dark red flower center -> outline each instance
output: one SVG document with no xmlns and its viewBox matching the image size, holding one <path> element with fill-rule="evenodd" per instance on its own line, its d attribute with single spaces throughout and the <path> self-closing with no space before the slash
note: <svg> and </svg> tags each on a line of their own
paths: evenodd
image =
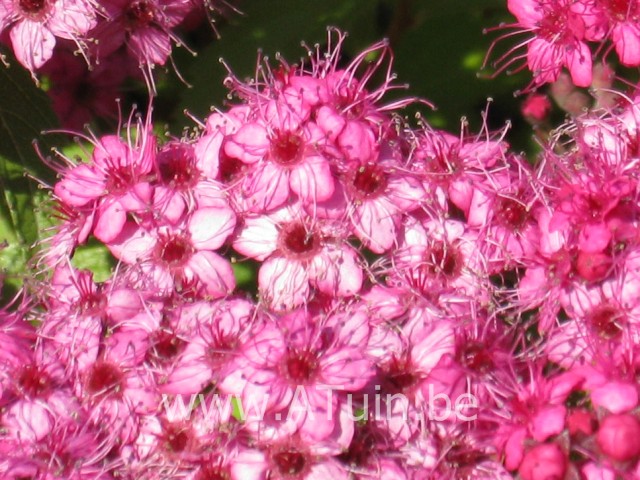
<svg viewBox="0 0 640 480">
<path fill-rule="evenodd" d="M 165 184 L 171 184 L 176 187 L 183 188 L 187 188 L 192 186 L 198 181 L 199 173 L 195 165 L 195 160 L 192 149 L 187 146 L 177 145 L 169 148 L 158 153 L 156 160 L 160 177 Z"/>
<path fill-rule="evenodd" d="M 529 218 L 529 212 L 526 206 L 519 202 L 513 199 L 505 197 L 499 197 L 496 207 L 496 218 L 502 225 L 513 231 L 517 231 L 526 225 Z"/>
<path fill-rule="evenodd" d="M 123 375 L 121 371 L 117 366 L 107 362 L 98 361 L 92 366 L 88 374 L 86 382 L 86 388 L 88 392 L 95 394 L 103 394 L 109 391 L 117 391 L 122 388 L 123 380 Z"/>
<path fill-rule="evenodd" d="M 543 18 L 538 23 L 539 28 L 538 33 L 540 37 L 552 42 L 561 42 L 569 33 L 568 19 L 565 9 L 554 5 L 545 11 Z"/>
<path fill-rule="evenodd" d="M 305 383 L 312 379 L 318 370 L 318 364 L 314 354 L 311 352 L 304 350 L 301 351 L 293 350 L 289 352 L 285 361 L 286 373 L 290 380 L 300 384 Z"/>
<path fill-rule="evenodd" d="M 473 341 L 465 342 L 459 354 L 459 360 L 461 365 L 467 369 L 481 373 L 485 373 L 489 372 L 493 369 L 494 363 L 491 354 L 485 346 L 481 343 Z"/>
<path fill-rule="evenodd" d="M 230 480 L 231 476 L 230 475 L 229 469 L 221 465 L 209 465 L 201 468 L 195 478 L 195 480 Z"/>
<path fill-rule="evenodd" d="M 403 392 L 417 384 L 421 378 L 416 373 L 412 371 L 410 360 L 407 358 L 394 356 L 386 367 L 385 370 L 385 377 L 388 383 L 396 393 Z"/>
<path fill-rule="evenodd" d="M 29 16 L 32 16 L 42 12 L 47 8 L 47 0 L 19 0 L 19 6 L 22 11 Z"/>
<path fill-rule="evenodd" d="M 154 340 L 153 347 L 151 351 L 153 357 L 162 362 L 172 361 L 174 359 L 183 351 L 186 346 L 186 342 L 178 337 L 175 332 L 163 330 L 161 330 L 154 334 Z"/>
<path fill-rule="evenodd" d="M 244 168 L 244 163 L 238 159 L 224 154 L 224 151 L 221 149 L 219 161 L 219 177 L 223 182 L 227 183 L 237 178 Z"/>
<path fill-rule="evenodd" d="M 179 235 L 170 235 L 163 238 L 161 238 L 158 244 L 158 255 L 162 262 L 171 267 L 181 266 L 190 259 L 194 251 L 194 249 L 190 241 L 186 237 Z"/>
<path fill-rule="evenodd" d="M 154 19 L 155 14 L 154 11 L 154 7 L 148 2 L 144 0 L 138 0 L 129 4 L 124 13 L 126 21 L 129 27 L 138 28 L 148 26 Z"/>
<path fill-rule="evenodd" d="M 450 279 L 455 279 L 460 276 L 464 263 L 463 257 L 457 245 L 440 241 L 436 243 L 427 251 L 425 260 L 428 273 L 435 276 L 442 275 Z"/>
<path fill-rule="evenodd" d="M 20 8 L 26 13 L 30 13 L 31 14 L 40 12 L 44 8 L 46 4 L 46 0 L 20 0 L 19 3 Z"/>
<path fill-rule="evenodd" d="M 588 317 L 591 325 L 600 337 L 608 340 L 617 338 L 622 334 L 623 326 L 622 324 L 623 318 L 619 310 L 612 306 L 605 305 L 597 308 Z"/>
<path fill-rule="evenodd" d="M 284 166 L 289 166 L 297 164 L 302 158 L 304 150 L 304 141 L 298 134 L 287 131 L 276 131 L 270 141 L 270 147 L 271 159 L 277 163 Z"/>
<path fill-rule="evenodd" d="M 49 390 L 51 383 L 49 376 L 34 364 L 30 364 L 24 366 L 19 373 L 17 381 L 22 394 L 31 397 L 38 397 Z"/>
<path fill-rule="evenodd" d="M 353 175 L 352 184 L 357 196 L 364 199 L 374 198 L 383 193 L 387 185 L 387 176 L 380 166 L 373 164 L 365 164 L 356 169 Z"/>
<path fill-rule="evenodd" d="M 630 0 L 608 0 L 608 2 L 605 2 L 607 10 L 612 17 L 617 20 L 623 21 L 635 15 L 637 10 L 636 4 L 635 0 L 633 2 Z"/>
<path fill-rule="evenodd" d="M 378 442 L 376 437 L 380 436 L 373 428 L 369 422 L 362 424 L 356 424 L 354 434 L 348 449 L 337 457 L 344 463 L 350 466 L 358 466 L 363 467 L 367 465 Z"/>
<path fill-rule="evenodd" d="M 294 449 L 286 449 L 273 454 L 272 459 L 280 474 L 285 475 L 298 475 L 304 471 L 307 463 L 306 459 L 304 454 Z"/>
<path fill-rule="evenodd" d="M 183 452 L 186 449 L 190 439 L 190 433 L 188 427 L 178 424 L 169 424 L 165 426 L 164 433 L 164 441 L 167 448 L 171 451 L 177 453 Z"/>
<path fill-rule="evenodd" d="M 135 184 L 134 176 L 131 167 L 120 166 L 119 163 L 113 162 L 114 166 L 109 169 L 108 176 L 106 183 L 106 188 L 109 193 L 117 193 L 129 190 L 131 186 Z"/>
<path fill-rule="evenodd" d="M 281 250 L 286 254 L 297 259 L 303 259 L 311 257 L 317 252 L 320 247 L 320 239 L 317 233 L 298 222 L 294 222 L 286 225 L 281 229 L 279 237 Z"/>
</svg>

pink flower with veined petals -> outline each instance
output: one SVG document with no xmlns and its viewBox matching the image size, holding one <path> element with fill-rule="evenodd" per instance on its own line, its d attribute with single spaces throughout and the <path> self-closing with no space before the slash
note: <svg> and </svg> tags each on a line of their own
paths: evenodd
<svg viewBox="0 0 640 480">
<path fill-rule="evenodd" d="M 188 208 L 196 203 L 201 207 L 227 203 L 223 195 L 214 191 L 220 186 L 216 183 L 210 180 L 217 175 L 217 162 L 207 162 L 205 157 L 198 155 L 199 151 L 193 145 L 182 142 L 169 142 L 161 147 L 155 157 L 155 166 L 157 181 L 155 185 L 153 199 L 154 209 L 171 223 L 178 222 Z"/>
<path fill-rule="evenodd" d="M 387 144 L 380 148 L 379 156 L 364 162 L 349 162 L 342 166 L 341 182 L 336 184 L 336 189 L 332 198 L 325 202 L 321 202 L 312 210 L 320 218 L 330 218 L 335 219 L 347 217 L 350 221 L 355 235 L 374 253 L 384 253 L 396 245 L 403 214 L 418 207 L 425 197 L 423 186 L 416 175 L 406 170 L 400 162 L 402 155 L 397 147 Z"/>
<path fill-rule="evenodd" d="M 479 298 L 483 297 L 483 259 L 477 248 L 477 235 L 464 223 L 453 220 L 429 220 L 423 224 L 414 218 L 406 220 L 403 239 L 396 253 L 397 259 L 395 263 L 397 270 L 394 276 L 402 275 L 409 278 L 411 283 L 426 291 L 435 288 L 449 287 L 470 296 Z"/>
<path fill-rule="evenodd" d="M 97 40 L 96 45 L 96 53 L 101 58 L 111 54 L 124 44 L 138 61 L 141 67 L 149 70 L 154 65 L 164 65 L 171 53 L 171 41 L 177 41 L 177 36 L 170 30 L 179 24 L 194 6 L 189 0 L 106 0 L 102 2 L 106 17 L 91 33 Z M 153 85 L 151 77 L 149 84 Z"/>
<path fill-rule="evenodd" d="M 345 230 L 335 222 L 314 220 L 304 213 L 299 204 L 294 204 L 264 216 L 245 216 L 242 228 L 233 242 L 234 250 L 263 262 L 260 268 L 258 280 L 260 290 L 268 304 L 276 310 L 285 310 L 301 305 L 309 298 L 309 283 L 325 294 L 343 297 L 356 294 L 361 288 L 363 276 L 356 251 L 347 243 Z"/>
<path fill-rule="evenodd" d="M 150 133 L 151 126 L 139 124 L 137 139 L 133 145 L 125 142 L 119 137 L 112 135 L 105 136 L 96 141 L 91 163 L 77 165 L 65 172 L 63 178 L 54 186 L 54 193 L 66 204 L 72 207 L 96 206 L 95 223 L 93 233 L 98 239 L 106 243 L 113 241 L 121 232 L 126 222 L 128 212 L 144 211 L 150 204 L 152 190 L 147 177 L 152 170 L 157 139 Z"/>
<path fill-rule="evenodd" d="M 131 273 L 143 287 L 169 294 L 178 288 L 195 280 L 199 282 L 205 294 L 217 297 L 224 296 L 235 288 L 235 281 L 230 262 L 214 252 L 222 246 L 235 227 L 235 215 L 228 205 L 221 204 L 214 207 L 200 208 L 176 225 L 162 225 L 149 229 L 129 222 L 123 229 L 121 235 L 107 245 L 117 258 L 132 266 Z"/>
<path fill-rule="evenodd" d="M 10 38 L 14 53 L 19 62 L 31 71 L 32 75 L 52 57 L 54 48 L 56 44 L 56 37 L 76 41 L 77 45 L 82 46 L 80 39 L 95 25 L 96 19 L 95 11 L 92 3 L 84 0 L 0 0 L 0 33 L 8 28 Z"/>
<path fill-rule="evenodd" d="M 422 314 L 416 317 L 400 329 L 385 324 L 376 325 L 371 334 L 367 348 L 367 355 L 375 361 L 379 369 L 382 392 L 391 394 L 402 393 L 413 405 L 422 404 L 426 398 L 423 389 L 427 391 L 428 379 L 429 375 L 438 364 L 442 358 L 455 353 L 455 335 L 452 323 L 448 321 L 442 321 L 426 320 Z"/>
<path fill-rule="evenodd" d="M 268 413 L 273 413 L 278 426 L 285 428 L 297 426 L 298 431 L 304 438 L 320 441 L 332 435 L 338 425 L 339 397 L 340 392 L 355 392 L 364 387 L 374 374 L 371 362 L 363 356 L 362 348 L 355 343 L 367 339 L 368 331 L 365 315 L 355 314 L 351 317 L 344 316 L 312 319 L 311 315 L 301 310 L 297 310 L 279 319 L 277 325 L 267 324 L 250 339 L 244 355 L 247 362 L 244 371 L 245 384 L 236 385 L 244 406 L 264 404 Z"/>
<path fill-rule="evenodd" d="M 532 33 L 533 37 L 523 42 L 527 47 L 527 64 L 533 75 L 533 84 L 539 85 L 556 81 L 563 67 L 568 68 L 575 86 L 588 87 L 592 82 L 592 58 L 590 49 L 584 41 L 592 21 L 592 6 L 584 0 L 508 0 L 509 11 L 516 17 L 517 22 L 513 27 Z M 507 59 L 512 52 L 511 50 L 497 60 L 500 72 L 512 65 L 520 56 L 515 59 Z"/>
<path fill-rule="evenodd" d="M 291 192 L 295 193 L 306 206 L 329 199 L 334 192 L 334 181 L 328 161 L 321 150 L 323 145 L 327 140 L 323 131 L 313 122 L 307 118 L 308 112 L 295 111 L 284 101 L 273 100 L 261 107 L 264 111 L 259 118 L 251 119 L 236 132 L 226 139 L 224 145 L 224 154 L 251 165 L 243 182 L 243 186 L 250 208 L 255 211 L 266 211 L 280 206 L 288 200 Z"/>
<path fill-rule="evenodd" d="M 621 63 L 626 66 L 631 67 L 640 65 L 640 29 L 637 22 L 640 17 L 640 2 L 636 0 L 596 0 L 594 3 L 596 16 L 589 32 L 589 39 L 599 41 L 606 37 L 610 37 Z"/>
<path fill-rule="evenodd" d="M 521 385 L 519 381 L 513 380 L 514 393 L 511 399 L 510 414 L 512 418 L 501 423 L 498 431 L 495 436 L 496 447 L 505 455 L 505 466 L 510 470 L 516 469 L 523 461 L 525 454 L 525 446 L 533 440 L 537 442 L 543 442 L 552 437 L 561 433 L 565 427 L 567 409 L 564 404 L 571 393 L 579 390 L 585 378 L 582 374 L 570 371 L 561 373 L 554 376 L 544 377 L 536 366 L 530 368 L 536 368 L 536 372 L 530 372 L 534 379 L 527 385 Z"/>
<path fill-rule="evenodd" d="M 243 368 L 243 351 L 259 322 L 256 317 L 255 309 L 251 303 L 240 299 L 229 299 L 213 303 L 209 302 L 196 302 L 181 309 L 177 320 L 168 328 L 163 328 L 154 334 L 149 356 L 153 361 L 162 393 L 175 394 L 192 394 L 197 393 L 208 384 L 214 383 L 220 391 L 225 392 L 241 379 Z"/>
<path fill-rule="evenodd" d="M 507 144 L 501 138 L 506 134 L 506 130 L 499 131 L 497 139 L 489 138 L 489 131 L 484 131 L 477 135 L 462 139 L 449 133 L 426 126 L 420 133 L 415 154 L 419 171 L 423 173 L 423 179 L 426 191 L 435 190 L 435 204 L 442 209 L 447 209 L 447 199 L 468 216 L 475 184 L 481 179 L 505 164 L 507 150 Z"/>
</svg>

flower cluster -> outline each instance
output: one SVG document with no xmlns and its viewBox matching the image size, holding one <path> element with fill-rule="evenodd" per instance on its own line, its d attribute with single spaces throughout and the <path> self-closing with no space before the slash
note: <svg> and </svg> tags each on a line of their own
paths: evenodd
<svg viewBox="0 0 640 480">
<path fill-rule="evenodd" d="M 533 84 L 537 86 L 556 81 L 563 67 L 569 70 L 573 83 L 579 87 L 589 87 L 592 83 L 592 51 L 590 43 L 600 49 L 605 45 L 606 53 L 614 49 L 621 64 L 628 67 L 636 67 L 640 65 L 640 30 L 638 23 L 640 16 L 640 3 L 636 0 L 507 0 L 508 8 L 512 15 L 516 17 L 516 22 L 509 26 L 517 31 L 533 35 L 496 60 L 500 71 L 510 68 L 516 62 L 526 59 L 526 65 L 533 74 Z M 526 53 L 509 58 L 514 51 L 526 46 Z"/>
<path fill-rule="evenodd" d="M 52 85 L 49 92 L 58 115 L 63 123 L 73 128 L 80 128 L 96 114 L 112 117 L 116 109 L 115 101 L 119 89 L 127 77 L 144 77 L 151 91 L 155 89 L 152 70 L 157 66 L 164 66 L 170 58 L 173 44 L 183 45 L 177 30 L 191 14 L 201 19 L 205 11 L 219 7 L 210 1 L 171 0 L 1 0 L 0 5 L 0 34 L 5 34 L 17 61 L 30 71 L 35 81 L 40 76 L 47 76 Z"/>
<path fill-rule="evenodd" d="M 508 128 L 471 134 L 465 124 L 457 136 L 426 124 L 408 125 L 398 112 L 414 99 L 386 102 L 385 95 L 395 87 L 389 47 L 385 42 L 372 46 L 342 68 L 343 33 L 329 31 L 328 50 L 310 49 L 301 64 L 260 62 L 254 80 L 245 83 L 229 72 L 230 104 L 214 111 L 188 136 L 164 140 L 154 132 L 151 117 L 132 116 L 119 134 L 84 137 L 88 157 L 81 162 L 60 155 L 53 196 L 60 221 L 38 261 L 55 273 L 38 291 L 37 304 L 0 312 L 0 474 L 8 478 L 78 479 L 161 478 L 256 480 L 395 479 L 607 479 L 640 477 L 640 430 L 638 369 L 640 265 L 638 171 L 640 98 L 626 98 L 624 107 L 580 116 L 555 132 L 533 166 L 505 142 Z M 119 263 L 108 280 L 96 283 L 91 273 L 73 267 L 73 252 L 92 238 L 104 244 Z M 233 263 L 249 261 L 257 265 L 257 294 L 237 289 Z"/>
</svg>

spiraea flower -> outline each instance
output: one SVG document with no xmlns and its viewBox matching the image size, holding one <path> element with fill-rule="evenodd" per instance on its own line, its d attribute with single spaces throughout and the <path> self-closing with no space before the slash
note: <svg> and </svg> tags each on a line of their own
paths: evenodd
<svg viewBox="0 0 640 480">
<path fill-rule="evenodd" d="M 35 72 L 51 59 L 57 42 L 56 38 L 72 40 L 82 49 L 87 49 L 83 42 L 85 36 L 96 23 L 96 12 L 94 3 L 83 0 L 23 0 L 19 1 L 3 0 L 0 4 L 0 32 L 8 31 L 14 53 L 18 61 L 30 71 L 35 79 Z"/>
</svg>

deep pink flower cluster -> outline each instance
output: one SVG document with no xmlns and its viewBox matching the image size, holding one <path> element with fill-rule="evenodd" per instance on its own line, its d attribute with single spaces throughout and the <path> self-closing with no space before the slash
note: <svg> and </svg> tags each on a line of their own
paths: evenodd
<svg viewBox="0 0 640 480">
<path fill-rule="evenodd" d="M 235 102 L 213 113 L 189 136 L 162 141 L 153 131 L 151 119 L 132 116 L 122 134 L 85 138 L 90 148 L 84 163 L 61 157 L 60 178 L 53 191 L 60 222 L 40 260 L 55 272 L 35 305 L 0 314 L 0 474 L 7 478 L 79 479 L 158 478 L 261 480 L 392 479 L 608 479 L 640 477 L 638 319 L 640 276 L 638 173 L 640 97 L 604 114 L 586 114 L 559 130 L 534 166 L 508 148 L 506 131 L 450 134 L 423 123 L 412 128 L 397 113 L 410 100 L 384 104 L 383 96 L 394 86 L 388 45 L 373 45 L 344 68 L 339 66 L 344 35 L 331 31 L 328 51 L 310 50 L 303 65 L 261 63 L 253 82 L 227 78 Z M 73 252 L 91 237 L 102 242 L 119 262 L 110 279 L 97 284 L 90 273 L 72 267 Z M 237 290 L 231 260 L 252 259 L 259 265 L 257 296 Z"/>
<path fill-rule="evenodd" d="M 516 18 L 516 22 L 508 27 L 514 28 L 516 33 L 526 33 L 532 35 L 496 60 L 499 71 L 508 69 L 521 60 L 526 60 L 525 64 L 533 74 L 533 85 L 537 86 L 556 81 L 564 67 L 570 72 L 573 83 L 580 87 L 589 87 L 592 83 L 592 50 L 589 44 L 595 45 L 597 51 L 605 45 L 605 54 L 614 49 L 621 64 L 628 67 L 636 67 L 640 65 L 640 2 L 636 0 L 508 0 L 508 9 Z M 514 52 L 526 46 L 526 53 L 512 56 Z M 504 36 L 509 38 L 513 33 Z"/>
</svg>

